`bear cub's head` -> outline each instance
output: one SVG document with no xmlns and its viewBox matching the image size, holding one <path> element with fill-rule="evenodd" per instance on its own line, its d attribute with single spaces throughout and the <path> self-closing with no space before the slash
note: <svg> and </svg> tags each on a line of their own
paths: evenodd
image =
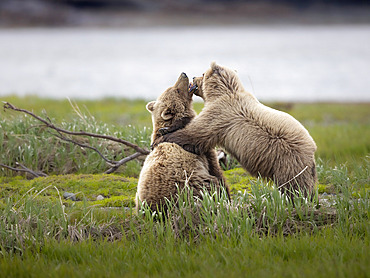
<svg viewBox="0 0 370 278">
<path fill-rule="evenodd" d="M 186 74 L 182 73 L 179 77 L 174 86 L 169 88 L 159 96 L 157 100 L 149 102 L 146 106 L 146 108 L 152 115 L 153 128 L 152 139 L 152 144 L 156 138 L 166 133 L 173 132 L 184 127 L 192 119 L 196 116 L 196 114 L 192 107 L 192 100 L 193 92 L 189 90 L 189 80 Z"/>
<path fill-rule="evenodd" d="M 193 77 L 193 83 L 190 84 L 190 91 L 196 95 L 200 97 L 205 101 L 208 101 L 215 97 L 220 96 L 223 94 L 233 94 L 238 91 L 244 90 L 240 80 L 235 71 L 223 66 L 217 65 L 214 61 L 208 70 L 204 73 L 202 77 Z"/>
</svg>

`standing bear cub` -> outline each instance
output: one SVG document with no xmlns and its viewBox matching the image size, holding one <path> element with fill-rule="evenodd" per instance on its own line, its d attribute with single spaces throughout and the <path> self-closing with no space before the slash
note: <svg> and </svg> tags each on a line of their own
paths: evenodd
<svg viewBox="0 0 370 278">
<path fill-rule="evenodd" d="M 206 151 L 217 146 L 222 147 L 238 160 L 241 165 L 254 176 L 260 176 L 272 179 L 281 191 L 292 197 L 294 192 L 299 190 L 307 197 L 312 194 L 316 180 L 316 172 L 314 156 L 316 149 L 316 144 L 308 132 L 298 121 L 288 114 L 265 106 L 258 101 L 255 96 L 245 90 L 235 71 L 212 63 L 210 69 L 206 71 L 203 77 L 195 78 L 192 87 L 196 94 L 203 98 L 205 102 L 204 108 L 199 115 L 190 122 L 185 128 L 163 136 L 161 140 L 165 142 L 175 142 L 187 150 L 197 154 L 202 154 Z"/>
<path fill-rule="evenodd" d="M 205 150 L 204 154 L 198 155 L 188 152 L 178 145 L 174 143 L 162 143 L 154 147 L 153 151 L 147 156 L 140 174 L 136 197 L 136 204 L 137 210 L 144 200 L 150 207 L 154 211 L 165 206 L 167 200 L 175 199 L 179 189 L 182 190 L 186 185 L 192 189 L 195 196 L 201 196 L 201 192 L 204 188 L 209 191 L 216 189 L 218 192 L 223 186 L 229 195 L 228 189 L 224 182 L 223 174 L 218 163 L 216 152 L 213 149 Z M 182 73 L 173 87 L 168 88 L 165 92 L 160 95 L 156 101 L 149 102 L 146 107 L 148 111 L 152 114 L 153 130 L 152 137 L 152 143 L 165 133 L 172 132 L 182 128 L 188 124 L 196 115 L 192 107 L 192 97 L 193 93 L 189 91 L 189 80 L 185 73 Z"/>
</svg>

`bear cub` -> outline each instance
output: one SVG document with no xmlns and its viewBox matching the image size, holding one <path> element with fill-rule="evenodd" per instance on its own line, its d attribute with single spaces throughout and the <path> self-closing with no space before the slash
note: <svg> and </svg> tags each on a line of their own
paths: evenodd
<svg viewBox="0 0 370 278">
<path fill-rule="evenodd" d="M 165 208 L 166 200 L 176 199 L 178 188 L 181 190 L 185 188 L 187 184 L 193 191 L 193 195 L 201 198 L 201 193 L 204 188 L 209 191 L 216 189 L 220 192 L 223 187 L 229 195 L 229 189 L 225 183 L 222 171 L 218 163 L 216 151 L 212 149 L 207 150 L 201 155 L 197 155 L 186 151 L 181 147 L 174 143 L 162 143 L 155 146 L 152 151 L 147 157 L 145 161 L 139 177 L 136 199 L 136 206 L 139 210 L 142 202 L 146 202 L 153 211 L 163 207 Z M 156 101 L 149 102 L 146 107 L 148 111 L 152 114 L 153 130 L 151 139 L 152 143 L 164 134 L 184 128 L 196 115 L 192 107 L 192 98 L 193 92 L 189 90 L 189 80 L 185 73 L 182 73 L 173 87 L 168 88 L 165 92 L 160 95 Z"/>
<path fill-rule="evenodd" d="M 205 105 L 201 113 L 190 122 L 185 128 L 163 136 L 159 141 L 166 142 L 175 142 L 187 150 L 197 154 L 203 154 L 208 150 L 217 146 L 222 147 L 239 161 L 243 168 L 255 176 L 260 176 L 272 179 L 281 191 L 291 197 L 300 190 L 307 197 L 312 196 L 316 179 L 315 157 L 316 144 L 306 129 L 298 121 L 288 114 L 268 107 L 260 103 L 255 96 L 245 90 L 235 71 L 212 63 L 210 67 L 202 77 L 194 78 L 194 83 L 191 88 L 196 94 L 204 99 Z"/>
</svg>

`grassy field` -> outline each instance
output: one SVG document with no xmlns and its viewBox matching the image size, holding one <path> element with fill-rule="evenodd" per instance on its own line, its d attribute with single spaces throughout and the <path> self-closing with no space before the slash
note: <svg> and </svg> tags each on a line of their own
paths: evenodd
<svg viewBox="0 0 370 278">
<path fill-rule="evenodd" d="M 12 171 L 0 168 L 0 276 L 7 277 L 135 277 L 139 276 L 230 277 L 248 276 L 259 277 L 368 277 L 370 270 L 369 221 L 370 155 L 370 104 L 299 104 L 271 103 L 272 107 L 288 112 L 304 124 L 318 145 L 316 161 L 319 180 L 316 197 L 312 202 L 298 196 L 293 204 L 283 196 L 267 181 L 251 177 L 233 161 L 224 171 L 232 193 L 232 202 L 224 196 L 205 196 L 201 202 L 181 193 L 182 205 L 170 209 L 166 220 L 144 208 L 138 216 L 133 208 L 138 176 L 144 157 L 127 164 L 113 175 L 101 174 L 110 167 L 94 152 L 60 140 L 38 122 L 18 112 L 0 111 L 0 163 L 13 166 L 18 162 L 34 170 L 42 171 L 50 175 L 30 180 Z M 76 113 L 69 102 L 34 98 L 5 97 L 1 99 L 50 119 L 64 129 L 81 130 L 112 135 L 134 142 L 149 149 L 151 128 L 150 114 L 145 110 L 145 102 L 116 99 L 76 102 L 81 112 Z M 94 146 L 111 159 L 118 160 L 133 152 L 122 145 L 100 140 L 75 138 Z M 78 201 L 65 200 L 62 196 L 66 192 L 74 192 Z M 196 110 L 200 111 L 203 104 L 195 103 Z M 104 196 L 103 200 L 96 200 L 98 195 Z"/>
</svg>

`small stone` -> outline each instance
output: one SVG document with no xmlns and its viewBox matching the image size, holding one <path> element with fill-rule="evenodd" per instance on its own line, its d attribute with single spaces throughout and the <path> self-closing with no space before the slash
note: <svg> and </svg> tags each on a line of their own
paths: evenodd
<svg viewBox="0 0 370 278">
<path fill-rule="evenodd" d="M 101 201 L 99 200 L 104 200 L 104 196 L 100 195 L 98 195 L 96 199 L 96 200 Z"/>
<path fill-rule="evenodd" d="M 63 196 L 65 199 L 69 199 L 73 201 L 77 201 L 76 195 L 73 193 L 65 192 L 63 195 Z"/>
</svg>

